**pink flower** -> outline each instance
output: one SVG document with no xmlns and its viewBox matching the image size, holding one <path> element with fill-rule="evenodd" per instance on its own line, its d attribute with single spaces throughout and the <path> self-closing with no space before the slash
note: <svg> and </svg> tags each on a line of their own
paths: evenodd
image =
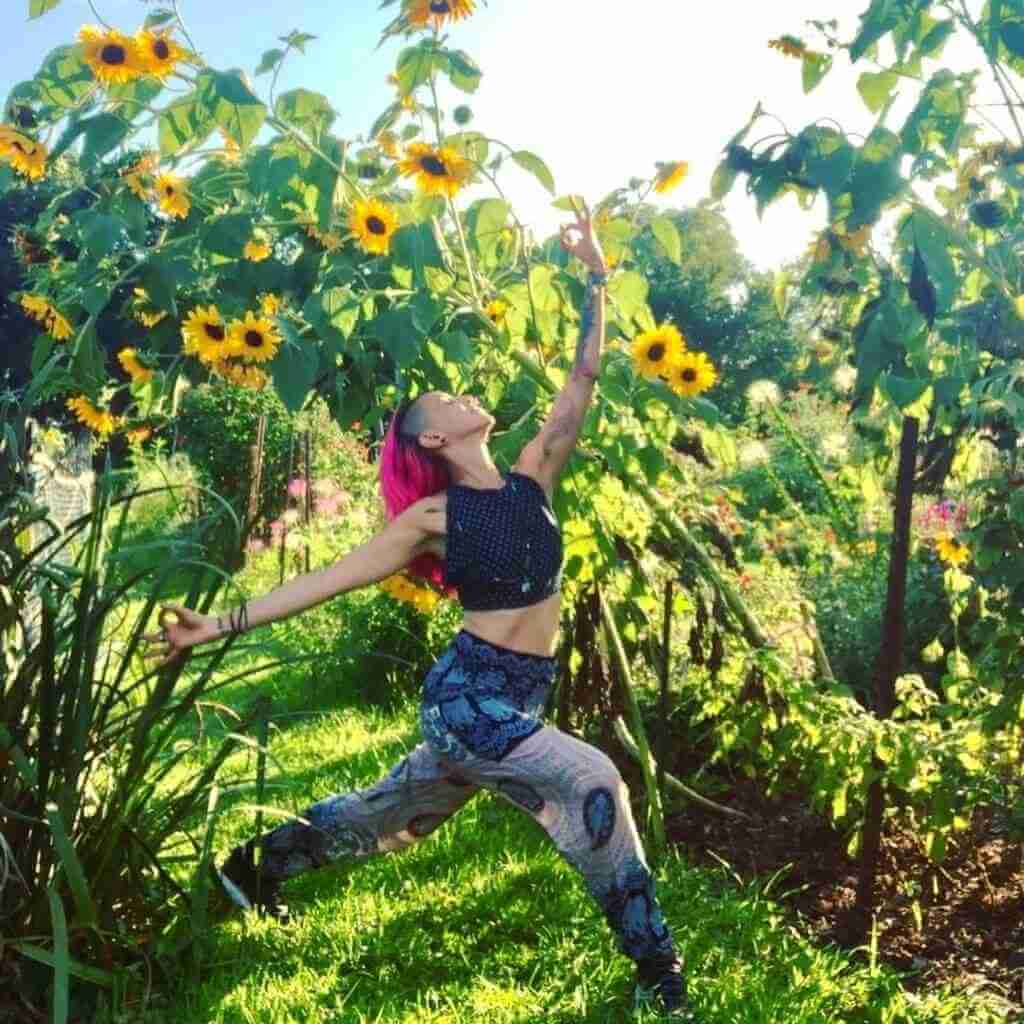
<svg viewBox="0 0 1024 1024">
<path fill-rule="evenodd" d="M 269 526 L 272 536 L 277 537 L 284 531 L 285 525 L 280 519 L 276 519 L 269 524 Z"/>
<path fill-rule="evenodd" d="M 300 478 L 294 478 L 288 483 L 287 492 L 291 497 L 299 499 L 304 498 L 306 494 L 306 483 L 304 479 Z"/>
<path fill-rule="evenodd" d="M 318 515 L 322 515 L 328 517 L 336 515 L 339 510 L 341 502 L 337 496 L 329 496 L 321 499 L 315 503 L 315 510 Z"/>
<path fill-rule="evenodd" d="M 267 546 L 265 542 L 258 538 L 250 538 L 247 543 L 247 550 L 251 553 L 258 553 L 266 549 Z"/>
</svg>

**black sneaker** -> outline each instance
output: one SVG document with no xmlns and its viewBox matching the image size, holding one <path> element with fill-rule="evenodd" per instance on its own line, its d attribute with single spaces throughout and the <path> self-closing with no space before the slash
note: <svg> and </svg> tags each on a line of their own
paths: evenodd
<svg viewBox="0 0 1024 1024">
<path fill-rule="evenodd" d="M 246 910 L 254 910 L 261 915 L 269 916 L 284 922 L 289 916 L 287 907 L 279 902 L 280 883 L 259 877 L 259 871 L 255 864 L 255 843 L 251 840 L 241 846 L 235 847 L 223 865 L 215 870 L 223 889 L 234 904 Z"/>
<path fill-rule="evenodd" d="M 660 960 L 637 963 L 637 983 L 634 996 L 635 1008 L 646 1006 L 673 1020 L 698 1024 L 698 1019 L 688 999 L 685 980 L 682 974 L 682 966 L 677 957 Z"/>
</svg>

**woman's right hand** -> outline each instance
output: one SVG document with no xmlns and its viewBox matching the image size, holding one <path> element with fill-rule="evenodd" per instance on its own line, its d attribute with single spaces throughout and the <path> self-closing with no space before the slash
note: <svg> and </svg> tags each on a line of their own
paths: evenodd
<svg viewBox="0 0 1024 1024">
<path fill-rule="evenodd" d="M 161 628 L 158 632 L 142 637 L 150 646 L 145 653 L 146 658 L 161 658 L 161 667 L 186 654 L 190 648 L 217 638 L 219 634 L 216 618 L 202 615 L 182 606 L 167 605 L 161 607 L 158 619 Z"/>
</svg>

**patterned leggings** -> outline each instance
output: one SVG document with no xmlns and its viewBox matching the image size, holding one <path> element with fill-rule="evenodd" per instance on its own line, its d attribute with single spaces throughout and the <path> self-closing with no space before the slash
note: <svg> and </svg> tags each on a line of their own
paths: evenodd
<svg viewBox="0 0 1024 1024">
<path fill-rule="evenodd" d="M 320 800 L 303 814 L 308 823 L 291 820 L 263 836 L 260 873 L 276 882 L 330 863 L 402 849 L 433 832 L 482 788 L 492 790 L 532 816 L 545 829 L 566 861 L 577 869 L 617 937 L 620 951 L 638 962 L 674 957 L 673 939 L 655 897 L 653 880 L 634 824 L 626 786 L 614 764 L 602 751 L 541 722 L 540 717 L 555 673 L 557 659 L 517 652 L 489 643 L 464 630 L 457 635 L 426 676 L 419 722 L 425 739 L 384 778 L 369 788 Z"/>
</svg>

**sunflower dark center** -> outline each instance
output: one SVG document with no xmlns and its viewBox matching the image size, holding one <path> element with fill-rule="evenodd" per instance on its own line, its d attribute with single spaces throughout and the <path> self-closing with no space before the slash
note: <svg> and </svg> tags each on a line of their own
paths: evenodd
<svg viewBox="0 0 1024 1024">
<path fill-rule="evenodd" d="M 117 44 L 106 44 L 101 51 L 101 59 L 105 64 L 118 65 L 125 63 L 126 59 L 126 52 L 124 48 Z"/>
<path fill-rule="evenodd" d="M 448 172 L 446 166 L 442 160 L 436 156 L 432 155 L 428 155 L 421 158 L 420 165 L 423 170 L 432 175 L 440 177 L 447 175 Z"/>
<path fill-rule="evenodd" d="M 662 359 L 665 353 L 665 346 L 661 343 L 657 343 L 650 347 L 648 354 L 648 358 L 652 361 L 658 361 Z"/>
<path fill-rule="evenodd" d="M 211 339 L 219 342 L 224 340 L 225 336 L 225 330 L 222 326 L 215 324 L 208 323 L 204 325 L 205 334 Z"/>
<path fill-rule="evenodd" d="M 366 220 L 366 227 L 371 233 L 379 235 L 386 234 L 387 228 L 385 223 L 379 217 L 371 215 Z"/>
<path fill-rule="evenodd" d="M 158 39 L 153 46 L 153 52 L 160 60 L 166 60 L 170 55 L 170 49 L 166 41 L 162 39 Z"/>
<path fill-rule="evenodd" d="M 165 193 L 167 197 L 171 197 L 175 194 L 175 190 L 173 186 L 167 185 L 169 186 L 165 186 Z"/>
<path fill-rule="evenodd" d="M 431 13 L 438 15 L 448 14 L 451 13 L 451 8 L 447 0 L 431 0 L 430 7 Z"/>
<path fill-rule="evenodd" d="M 22 153 L 26 155 L 30 155 L 31 149 L 22 144 L 19 140 L 15 139 L 16 140 L 12 140 L 11 145 Z"/>
<path fill-rule="evenodd" d="M 245 342 L 249 347 L 258 348 L 262 347 L 264 341 L 263 336 L 259 331 L 253 330 L 248 330 L 245 334 Z"/>
<path fill-rule="evenodd" d="M 692 368 L 687 368 L 682 371 L 682 379 L 690 383 L 697 381 L 697 372 Z"/>
</svg>

